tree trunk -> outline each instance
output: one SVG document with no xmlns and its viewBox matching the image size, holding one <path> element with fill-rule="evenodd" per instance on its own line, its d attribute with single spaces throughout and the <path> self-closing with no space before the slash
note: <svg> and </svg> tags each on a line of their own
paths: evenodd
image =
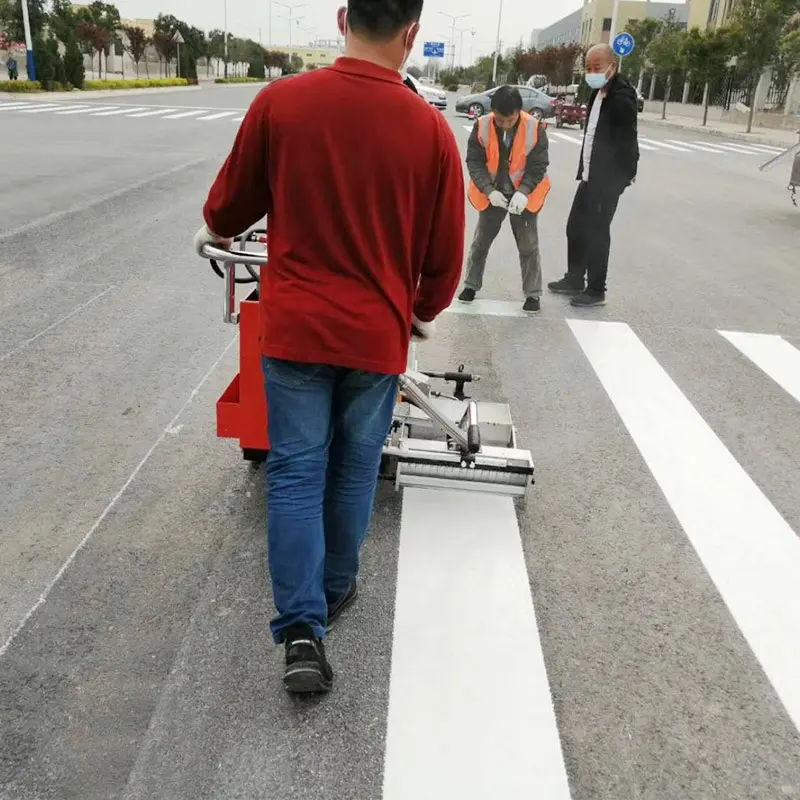
<svg viewBox="0 0 800 800">
<path fill-rule="evenodd" d="M 757 84 L 758 79 L 756 75 L 752 75 L 750 80 L 749 103 L 749 111 L 746 132 L 751 134 L 752 130 L 752 124 L 754 116 Z"/>
<path fill-rule="evenodd" d="M 709 83 L 707 80 L 704 85 L 703 100 L 703 120 L 702 125 L 705 126 L 707 125 L 708 110 L 709 102 L 709 95 L 710 93 L 709 88 Z"/>
<path fill-rule="evenodd" d="M 662 107 L 662 114 L 661 119 L 664 120 L 666 119 L 666 112 L 667 104 L 669 99 L 671 87 L 671 77 L 667 79 L 664 90 L 664 97 Z"/>
</svg>

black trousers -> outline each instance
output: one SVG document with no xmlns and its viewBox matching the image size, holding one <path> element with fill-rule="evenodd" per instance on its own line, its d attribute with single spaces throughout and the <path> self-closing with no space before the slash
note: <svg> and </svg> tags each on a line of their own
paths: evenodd
<svg viewBox="0 0 800 800">
<path fill-rule="evenodd" d="M 567 224 L 568 256 L 568 267 L 567 278 L 578 288 L 583 288 L 584 284 L 590 293 L 605 293 L 610 247 L 610 227 L 617 208 L 619 199 L 624 189 L 618 189 L 603 183 L 593 183 L 581 181 L 577 189 Z"/>
</svg>

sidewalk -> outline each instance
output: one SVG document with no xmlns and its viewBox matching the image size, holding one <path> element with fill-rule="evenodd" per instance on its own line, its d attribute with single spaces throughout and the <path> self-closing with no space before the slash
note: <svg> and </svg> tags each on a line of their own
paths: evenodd
<svg viewBox="0 0 800 800">
<path fill-rule="evenodd" d="M 659 113 L 644 111 L 639 114 L 640 121 L 656 126 L 679 129 L 758 144 L 769 145 L 787 148 L 798 143 L 799 135 L 792 131 L 753 126 L 753 133 L 747 134 L 741 124 L 719 121 L 710 121 L 706 126 L 702 126 L 702 119 L 676 115 L 668 113 L 667 120 L 662 120 Z"/>
</svg>

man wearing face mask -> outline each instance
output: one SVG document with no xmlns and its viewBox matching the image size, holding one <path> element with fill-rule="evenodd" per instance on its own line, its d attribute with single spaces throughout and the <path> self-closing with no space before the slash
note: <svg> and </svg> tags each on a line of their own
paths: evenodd
<svg viewBox="0 0 800 800">
<path fill-rule="evenodd" d="M 345 37 L 345 54 L 332 65 L 266 87 L 257 97 L 243 120 L 232 150 L 209 193 L 196 243 L 229 246 L 232 238 L 267 216 L 270 263 L 262 269 L 260 286 L 262 362 L 266 385 L 270 450 L 267 462 L 269 566 L 277 615 L 270 624 L 274 641 L 285 645 L 284 687 L 292 693 L 329 691 L 334 677 L 322 643 L 330 625 L 356 598 L 360 551 L 370 523 L 383 444 L 390 428 L 399 374 L 405 371 L 410 337 L 426 339 L 434 334 L 436 317 L 450 305 L 459 281 L 464 249 L 464 182 L 457 141 L 443 116 L 403 84 L 401 72 L 416 39 L 423 0 L 351 0 L 338 13 L 339 29 Z"/>
<path fill-rule="evenodd" d="M 571 304 L 578 307 L 603 305 L 605 301 L 610 242 L 610 228 L 621 194 L 635 181 L 639 157 L 637 133 L 637 97 L 634 87 L 618 72 L 613 50 L 606 44 L 598 44 L 589 49 L 585 58 L 586 80 L 592 91 L 588 106 L 588 116 L 577 177 L 579 183 L 567 224 L 568 268 L 563 278 L 547 285 L 551 291 L 571 295 Z"/>
</svg>

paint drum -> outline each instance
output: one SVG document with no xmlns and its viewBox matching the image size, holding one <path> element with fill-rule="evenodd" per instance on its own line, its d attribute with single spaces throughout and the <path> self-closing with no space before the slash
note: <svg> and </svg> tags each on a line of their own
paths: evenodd
<svg viewBox="0 0 800 800">
<path fill-rule="evenodd" d="M 794 155 L 793 165 L 789 182 L 790 186 L 800 187 L 800 152 Z"/>
</svg>

